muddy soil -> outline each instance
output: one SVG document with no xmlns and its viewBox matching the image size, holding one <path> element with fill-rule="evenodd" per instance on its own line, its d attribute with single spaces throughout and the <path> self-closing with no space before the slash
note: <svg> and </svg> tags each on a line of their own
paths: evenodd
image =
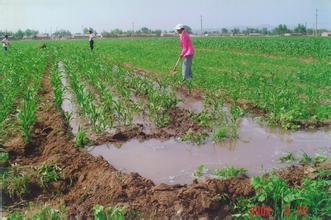
<svg viewBox="0 0 331 220">
<path fill-rule="evenodd" d="M 37 121 L 33 130 L 31 143 L 25 145 L 20 137 L 14 138 L 4 144 L 5 149 L 9 151 L 10 164 L 18 163 L 22 165 L 37 166 L 46 162 L 55 164 L 62 168 L 62 178 L 53 184 L 53 191 L 43 190 L 36 191 L 32 190 L 30 195 L 26 198 L 26 202 L 31 201 L 42 203 L 50 202 L 54 207 L 63 203 L 67 206 L 68 215 L 74 216 L 78 218 L 90 216 L 94 205 L 98 204 L 109 206 L 116 204 L 125 204 L 145 217 L 153 219 L 168 219 L 176 216 L 185 219 L 195 219 L 202 217 L 213 219 L 223 219 L 227 214 L 228 206 L 214 199 L 217 195 L 228 194 L 231 200 L 239 196 L 247 197 L 254 194 L 249 178 L 245 176 L 224 180 L 207 179 L 201 182 L 194 181 L 191 185 L 168 185 L 164 184 L 156 185 L 152 181 L 141 176 L 137 173 L 122 174 L 101 157 L 95 157 L 86 152 L 78 150 L 74 146 L 72 133 L 68 132 L 67 125 L 64 121 L 61 113 L 56 111 L 48 70 L 42 80 L 42 87 L 39 93 L 40 103 L 37 113 Z M 286 177 L 292 182 L 296 178 L 300 181 L 304 174 L 304 168 L 292 168 L 297 171 Z M 21 202 L 5 200 L 4 206 L 17 204 Z M 176 117 L 185 119 L 185 113 L 176 114 Z M 126 140 L 122 137 L 118 138 Z"/>
</svg>

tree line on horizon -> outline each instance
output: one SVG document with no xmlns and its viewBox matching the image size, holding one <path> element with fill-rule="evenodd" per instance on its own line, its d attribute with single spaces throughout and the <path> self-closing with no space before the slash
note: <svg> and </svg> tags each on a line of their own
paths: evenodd
<svg viewBox="0 0 331 220">
<path fill-rule="evenodd" d="M 256 33 L 266 35 L 282 35 L 288 33 L 296 33 L 304 35 L 310 35 L 314 34 L 314 29 L 310 28 L 306 28 L 306 26 L 302 24 L 298 24 L 294 29 L 288 28 L 286 24 L 281 24 L 276 27 L 272 29 L 264 28 L 248 28 L 244 29 L 234 28 L 231 29 L 223 28 L 219 31 L 205 31 L 204 34 L 210 34 L 208 33 L 219 34 L 231 34 L 235 35 L 242 34 L 247 34 Z M 143 34 L 141 35 L 149 34 L 153 34 L 159 36 L 163 33 L 175 33 L 175 30 L 169 31 L 163 31 L 160 29 L 153 30 L 146 27 L 142 27 L 141 29 L 135 31 L 133 30 L 124 30 L 117 28 L 110 31 L 103 31 L 99 33 L 102 35 L 130 35 L 137 34 L 135 35 Z M 8 35 L 9 36 L 16 39 L 31 38 L 36 38 L 40 32 L 37 30 L 29 29 L 23 30 L 19 29 L 19 30 L 15 32 L 7 31 L 0 31 L 0 36 Z M 68 37 L 74 35 L 82 35 L 87 34 L 90 30 L 96 34 L 98 33 L 96 30 L 90 27 L 89 28 L 85 27 L 82 31 L 82 33 L 73 33 L 68 30 L 60 29 L 51 34 L 52 36 L 57 37 Z M 192 28 L 188 26 L 185 26 L 186 30 L 191 34 L 193 33 Z M 329 31 L 327 29 L 318 29 L 318 33 Z M 49 34 L 44 34 L 45 36 L 49 36 Z"/>
<path fill-rule="evenodd" d="M 282 35 L 288 33 L 296 33 L 304 35 L 310 35 L 314 34 L 315 30 L 316 29 L 308 28 L 303 24 L 299 24 L 294 28 L 292 29 L 288 27 L 284 24 L 281 24 L 276 27 L 272 29 L 269 29 L 265 27 L 263 28 L 247 28 L 243 30 L 241 30 L 238 28 L 229 29 L 225 28 L 222 28 L 221 31 L 222 34 L 226 34 L 230 33 L 235 34 L 247 34 L 256 33 L 266 35 Z M 318 33 L 326 32 L 329 30 L 325 29 L 318 29 Z"/>
</svg>

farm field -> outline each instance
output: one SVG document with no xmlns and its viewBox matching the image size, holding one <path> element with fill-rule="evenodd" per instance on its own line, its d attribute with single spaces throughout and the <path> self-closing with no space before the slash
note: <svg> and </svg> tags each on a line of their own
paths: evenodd
<svg viewBox="0 0 331 220">
<path fill-rule="evenodd" d="M 262 111 L 270 124 L 275 124 L 285 128 L 311 126 L 317 126 L 330 123 L 330 50 L 331 44 L 330 39 L 290 38 L 221 38 L 209 38 L 207 39 L 195 39 L 195 46 L 197 50 L 193 70 L 195 74 L 194 86 L 215 90 L 219 89 L 226 99 L 240 107 L 247 107 L 256 108 Z M 166 74 L 172 66 L 177 53 L 177 39 L 141 39 L 138 44 L 135 40 L 120 39 L 109 41 L 99 41 L 100 50 L 109 51 L 111 57 L 117 61 L 124 62 L 158 73 Z"/>
<path fill-rule="evenodd" d="M 29 204 L 34 204 L 34 210 L 47 203 L 47 207 L 34 215 L 41 218 L 52 215 L 56 219 L 65 219 L 67 215 L 78 217 L 93 216 L 97 219 L 104 219 L 106 215 L 112 219 L 172 218 L 223 217 L 230 215 L 234 218 L 248 218 L 255 206 L 271 207 L 273 216 L 284 219 L 294 219 L 298 207 L 306 207 L 307 215 L 312 218 L 321 219 L 330 217 L 331 198 L 329 193 L 331 170 L 330 164 L 331 144 L 331 39 L 306 37 L 269 37 L 265 38 L 229 37 L 193 38 L 196 52 L 193 62 L 193 80 L 182 82 L 180 71 L 174 76 L 169 74 L 178 56 L 178 38 L 98 39 L 95 50 L 91 53 L 86 41 L 14 41 L 8 54 L 0 54 L 0 102 L 1 186 L 4 190 L 3 202 L 10 219 L 21 219 Z M 284 210 L 288 207 L 292 214 L 285 215 Z"/>
</svg>

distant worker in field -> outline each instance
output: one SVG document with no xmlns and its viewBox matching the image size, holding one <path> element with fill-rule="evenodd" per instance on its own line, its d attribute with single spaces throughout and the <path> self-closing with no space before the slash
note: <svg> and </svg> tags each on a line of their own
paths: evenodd
<svg viewBox="0 0 331 220">
<path fill-rule="evenodd" d="M 0 42 L 2 42 L 3 49 L 5 53 L 6 52 L 8 51 L 9 42 L 8 35 L 5 35 L 4 39 Z"/>
<path fill-rule="evenodd" d="M 185 30 L 185 26 L 182 24 L 178 24 L 175 28 L 180 37 L 180 46 L 182 49 L 180 55 L 174 68 L 172 72 L 174 74 L 176 73 L 176 69 L 180 61 L 183 59 L 182 70 L 183 79 L 186 80 L 190 79 L 192 76 L 192 61 L 195 51 L 193 47 L 192 41 L 190 37 L 188 32 Z"/>
<path fill-rule="evenodd" d="M 90 49 L 93 50 L 94 48 L 94 40 L 95 36 L 92 30 L 90 30 L 89 33 L 89 41 Z"/>
</svg>

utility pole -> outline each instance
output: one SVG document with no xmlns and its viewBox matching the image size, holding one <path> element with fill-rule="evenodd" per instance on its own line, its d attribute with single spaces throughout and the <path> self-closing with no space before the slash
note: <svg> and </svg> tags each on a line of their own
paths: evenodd
<svg viewBox="0 0 331 220">
<path fill-rule="evenodd" d="M 316 20 L 315 23 L 316 21 L 315 26 L 315 36 L 318 36 L 318 10 L 316 7 L 316 12 L 315 17 L 316 15 Z"/>
<path fill-rule="evenodd" d="M 203 16 L 201 14 L 200 18 L 201 26 L 201 35 L 203 35 Z"/>
<path fill-rule="evenodd" d="M 132 28 L 133 34 L 135 31 L 135 24 L 136 23 L 132 22 Z"/>
</svg>

